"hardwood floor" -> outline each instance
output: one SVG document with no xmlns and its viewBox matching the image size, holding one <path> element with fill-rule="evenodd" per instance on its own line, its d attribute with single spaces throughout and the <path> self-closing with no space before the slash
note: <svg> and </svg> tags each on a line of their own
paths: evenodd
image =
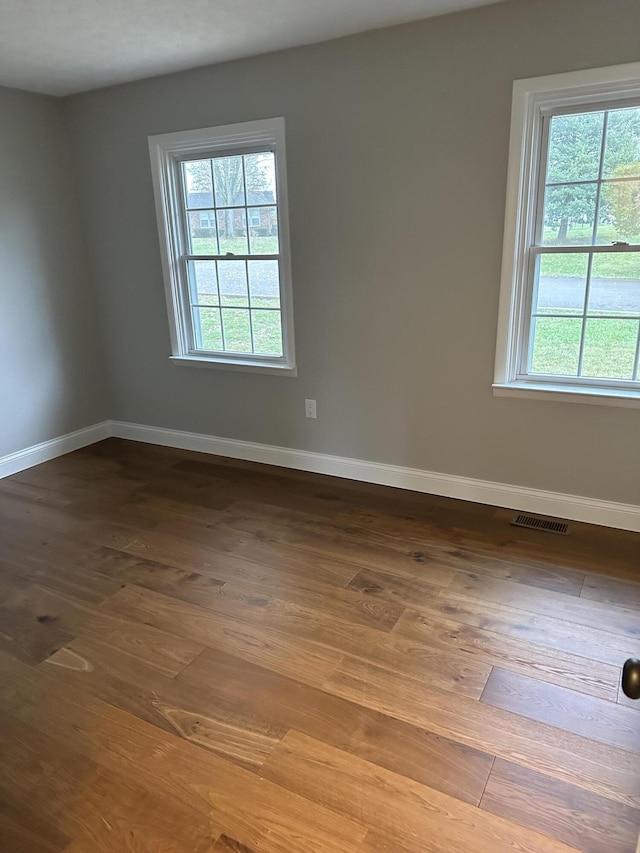
<svg viewBox="0 0 640 853">
<path fill-rule="evenodd" d="M 512 528 L 509 511 L 124 441 L 109 440 L 0 481 L 0 850 L 4 853 L 484 853 L 635 853 L 640 828 L 640 705 L 622 697 L 619 685 L 623 661 L 640 653 L 640 535 L 574 524 L 566 537 Z"/>
</svg>

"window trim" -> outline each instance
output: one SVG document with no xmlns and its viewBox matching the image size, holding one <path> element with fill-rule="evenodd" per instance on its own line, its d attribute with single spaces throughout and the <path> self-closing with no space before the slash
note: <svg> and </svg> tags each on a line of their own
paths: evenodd
<svg viewBox="0 0 640 853">
<path fill-rule="evenodd" d="M 288 201 L 286 169 L 285 122 L 283 117 L 184 131 L 154 135 L 148 137 L 161 258 L 170 330 L 172 362 L 181 365 L 204 366 L 291 376 L 296 375 Z M 182 282 L 182 260 L 188 249 L 182 223 L 182 189 L 179 171 L 181 162 L 196 157 L 215 157 L 269 150 L 275 152 L 276 184 L 279 240 L 280 306 L 283 352 L 281 357 L 247 353 L 214 353 L 190 347 L 189 307 L 185 303 L 186 289 Z M 269 256 L 255 255 L 258 260 Z"/>
<path fill-rule="evenodd" d="M 528 336 L 524 331 L 529 317 L 530 275 L 527 250 L 535 244 L 536 212 L 540 180 L 544 178 L 541 157 L 543 146 L 543 116 L 559 110 L 566 111 L 588 104 L 605 108 L 607 104 L 619 106 L 633 99 L 640 100 L 640 62 L 514 81 L 513 90 L 499 312 L 493 391 L 496 396 L 512 396 L 640 407 L 640 389 L 624 380 L 594 380 L 581 377 L 523 376 L 521 371 L 523 348 L 528 345 Z M 601 247 L 614 252 L 613 247 Z"/>
</svg>

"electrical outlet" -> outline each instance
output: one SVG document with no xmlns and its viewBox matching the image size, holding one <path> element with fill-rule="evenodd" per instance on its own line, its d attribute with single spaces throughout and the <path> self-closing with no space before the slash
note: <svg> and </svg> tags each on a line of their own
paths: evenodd
<svg viewBox="0 0 640 853">
<path fill-rule="evenodd" d="M 316 406 L 316 400 L 310 399 L 305 399 L 305 418 L 317 419 Z"/>
</svg>

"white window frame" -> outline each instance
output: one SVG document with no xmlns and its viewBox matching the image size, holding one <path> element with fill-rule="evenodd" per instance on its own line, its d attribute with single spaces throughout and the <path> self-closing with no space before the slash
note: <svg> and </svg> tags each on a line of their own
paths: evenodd
<svg viewBox="0 0 640 853">
<path fill-rule="evenodd" d="M 286 170 L 285 123 L 282 117 L 150 136 L 149 145 L 162 265 L 168 311 L 172 352 L 171 359 L 173 363 L 296 376 L 293 322 L 293 306 Z M 283 350 L 282 356 L 213 352 L 196 349 L 192 339 L 188 280 L 186 259 L 197 257 L 190 255 L 184 217 L 181 164 L 184 160 L 253 153 L 257 151 L 274 151 L 275 159 L 279 244 L 279 255 L 233 256 L 239 259 L 263 260 L 277 257 L 279 262 L 281 315 Z M 219 256 L 197 256 L 205 261 Z"/>
<path fill-rule="evenodd" d="M 540 182 L 544 177 L 546 166 L 541 156 L 545 146 L 543 135 L 543 117 L 557 111 L 568 111 L 589 105 L 601 109 L 640 101 L 640 62 L 616 66 L 514 81 L 513 92 L 502 269 L 494 382 L 493 391 L 496 396 L 511 396 L 619 406 L 640 407 L 640 381 L 606 380 L 570 377 L 524 375 L 522 367 L 528 346 L 532 299 L 532 257 L 535 252 L 536 213 Z M 639 251 L 640 247 L 625 247 L 624 251 Z M 599 250 L 616 251 L 608 245 Z"/>
</svg>

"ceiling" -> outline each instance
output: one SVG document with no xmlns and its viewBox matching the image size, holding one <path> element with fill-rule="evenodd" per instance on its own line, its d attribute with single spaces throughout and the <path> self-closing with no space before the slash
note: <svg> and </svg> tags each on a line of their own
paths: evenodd
<svg viewBox="0 0 640 853">
<path fill-rule="evenodd" d="M 56 95 L 65 95 L 113 84 L 309 43 L 487 4 L 497 0 L 0 0 L 0 85 Z"/>
</svg>

